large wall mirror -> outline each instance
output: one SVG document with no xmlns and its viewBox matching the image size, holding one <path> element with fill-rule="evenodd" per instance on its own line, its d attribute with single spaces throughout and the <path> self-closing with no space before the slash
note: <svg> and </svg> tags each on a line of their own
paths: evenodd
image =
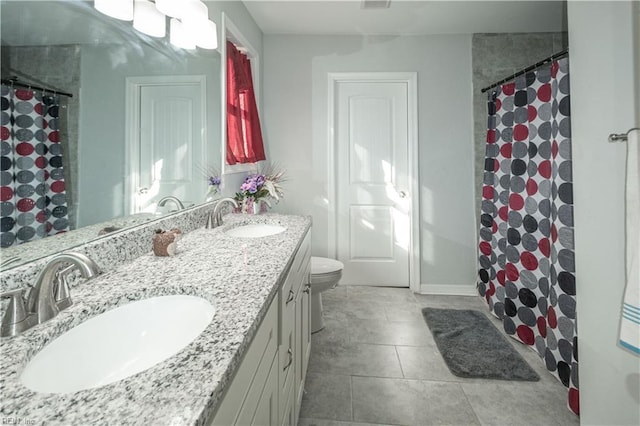
<svg viewBox="0 0 640 426">
<path fill-rule="evenodd" d="M 9 259 L 16 260 L 2 268 L 12 267 L 94 239 L 105 233 L 139 224 L 176 209 L 176 202 L 158 206 L 158 201 L 165 196 L 176 196 L 186 207 L 204 202 L 208 187 L 208 174 L 221 168 L 220 55 L 217 50 L 177 48 L 169 42 L 169 37 L 157 38 L 147 36 L 134 30 L 132 23 L 111 18 L 95 10 L 91 1 L 0 1 L 2 79 L 17 81 L 16 86 L 3 85 L 2 128 L 39 120 L 30 114 L 43 106 L 57 109 L 57 119 L 47 118 L 59 131 L 60 142 L 53 153 L 65 184 L 58 184 L 57 195 L 64 186 L 66 216 L 69 232 L 40 238 L 23 238 L 29 242 L 17 244 L 8 238 L 0 252 L 3 263 Z M 4 161 L 25 139 L 23 126 L 2 139 L 3 170 L 3 230 L 11 224 L 4 219 L 6 212 L 16 211 L 13 220 L 23 226 L 39 226 L 37 213 L 16 216 L 22 210 L 5 193 L 5 185 L 20 197 L 38 191 L 39 172 L 27 169 L 39 166 L 28 159 L 20 158 L 19 171 L 7 169 L 19 160 Z M 31 86 L 36 101 L 16 95 L 17 84 Z M 42 136 L 38 130 L 27 136 L 33 139 L 32 149 L 38 153 L 38 139 Z"/>
</svg>

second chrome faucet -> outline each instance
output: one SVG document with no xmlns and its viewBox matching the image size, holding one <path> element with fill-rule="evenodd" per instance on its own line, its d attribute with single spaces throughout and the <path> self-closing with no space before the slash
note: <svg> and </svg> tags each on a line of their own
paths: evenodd
<svg viewBox="0 0 640 426">
<path fill-rule="evenodd" d="M 204 228 L 214 228 L 219 226 L 223 224 L 222 213 L 222 208 L 226 203 L 230 203 L 234 208 L 238 208 L 238 204 L 235 199 L 231 198 L 222 198 L 216 203 L 214 207 L 207 216 L 207 220 Z"/>
<path fill-rule="evenodd" d="M 25 301 L 24 296 L 24 289 L 16 289 L 0 294 L 0 298 L 11 298 L 2 321 L 0 335 L 4 337 L 16 335 L 36 325 L 44 322 L 56 316 L 59 312 L 72 304 L 67 279 L 67 275 L 77 268 L 85 279 L 90 279 L 100 273 L 99 267 L 89 258 L 81 253 L 67 252 L 54 256 L 47 262 L 38 276 Z M 60 269 L 63 264 L 71 264 L 71 266 Z"/>
</svg>

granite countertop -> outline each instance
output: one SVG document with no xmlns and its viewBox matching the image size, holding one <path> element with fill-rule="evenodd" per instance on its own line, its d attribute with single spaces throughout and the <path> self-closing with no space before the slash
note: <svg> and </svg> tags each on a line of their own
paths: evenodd
<svg viewBox="0 0 640 426">
<path fill-rule="evenodd" d="M 178 244 L 178 251 L 174 257 L 157 257 L 150 253 L 116 269 L 79 285 L 72 291 L 73 305 L 48 322 L 37 326 L 19 336 L 0 339 L 2 362 L 0 377 L 2 422 L 8 419 L 15 424 L 105 424 L 204 425 L 220 402 L 224 391 L 284 278 L 284 272 L 312 222 L 309 217 L 270 214 L 254 216 L 231 214 L 224 217 L 224 225 L 215 229 L 197 229 L 185 235 Z M 129 302 L 155 296 L 172 294 L 184 294 L 201 296 L 213 303 L 216 311 L 212 322 L 194 341 L 174 356 L 138 374 L 102 387 L 66 394 L 48 394 L 32 392 L 19 382 L 19 376 L 30 359 L 48 343 L 74 326 L 96 315 Z M 239 239 L 230 237 L 223 231 L 248 223 L 268 223 L 286 226 L 285 232 L 267 237 Z"/>
</svg>

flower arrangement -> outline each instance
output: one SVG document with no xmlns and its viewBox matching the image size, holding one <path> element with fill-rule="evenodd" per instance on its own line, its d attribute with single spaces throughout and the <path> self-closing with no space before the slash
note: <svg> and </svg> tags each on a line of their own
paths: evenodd
<svg viewBox="0 0 640 426">
<path fill-rule="evenodd" d="M 261 171 L 247 176 L 240 188 L 240 192 L 237 192 L 234 198 L 241 206 L 241 212 L 246 213 L 259 213 L 255 210 L 254 203 L 263 204 L 260 202 L 265 201 L 269 204 L 269 200 L 275 200 L 277 203 L 284 195 L 281 184 L 284 180 L 284 172 L 280 170 L 277 166 L 269 166 Z"/>
</svg>

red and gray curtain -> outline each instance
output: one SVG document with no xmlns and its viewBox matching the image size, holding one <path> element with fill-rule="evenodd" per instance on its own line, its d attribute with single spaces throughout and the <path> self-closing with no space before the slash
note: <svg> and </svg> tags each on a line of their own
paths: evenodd
<svg viewBox="0 0 640 426">
<path fill-rule="evenodd" d="M 226 116 L 227 130 L 226 163 L 232 165 L 239 163 L 254 163 L 266 159 L 260 123 L 255 96 L 250 61 L 246 54 L 240 52 L 232 42 L 227 41 L 226 45 L 227 59 L 226 69 L 227 73 L 226 89 L 227 93 L 227 111 Z"/>
<path fill-rule="evenodd" d="M 527 73 L 489 93 L 488 106 L 488 126 L 480 226 L 478 290 L 494 315 L 501 319 L 506 333 L 537 351 L 548 370 L 568 388 L 568 407 L 579 415 L 574 242 L 568 58 L 564 58 L 553 62 L 550 66 Z"/>
<path fill-rule="evenodd" d="M 1 88 L 1 178 L 0 199 L 1 203 L 0 240 L 2 247 L 7 247 L 69 230 L 65 184 L 62 162 L 62 149 L 59 137 L 59 97 L 24 89 L 14 88 L 3 84 Z"/>
</svg>

